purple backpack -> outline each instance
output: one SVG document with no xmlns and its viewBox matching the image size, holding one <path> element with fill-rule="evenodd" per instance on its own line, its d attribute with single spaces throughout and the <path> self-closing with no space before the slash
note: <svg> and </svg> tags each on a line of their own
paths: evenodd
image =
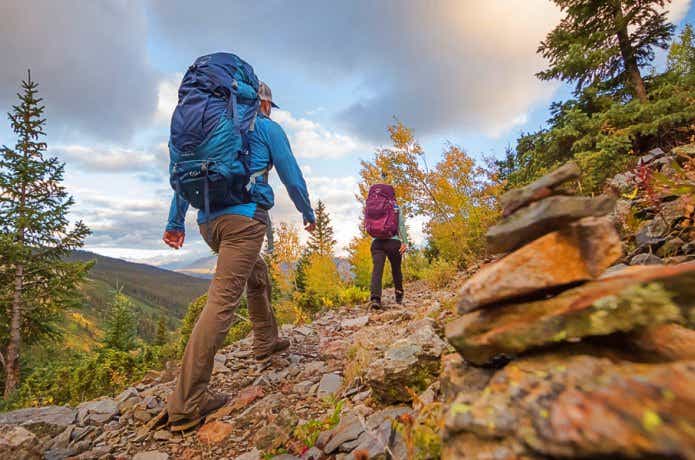
<svg viewBox="0 0 695 460">
<path fill-rule="evenodd" d="M 387 239 L 395 236 L 398 232 L 398 212 L 396 208 L 395 192 L 392 186 L 387 184 L 376 184 L 370 188 L 365 205 L 365 227 L 368 234 L 375 238 L 382 239 Z"/>
</svg>

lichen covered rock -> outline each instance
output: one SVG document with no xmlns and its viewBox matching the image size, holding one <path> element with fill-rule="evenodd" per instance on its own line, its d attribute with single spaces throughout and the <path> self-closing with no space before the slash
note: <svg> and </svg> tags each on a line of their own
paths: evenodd
<svg viewBox="0 0 695 460">
<path fill-rule="evenodd" d="M 623 456 L 633 457 L 668 456 L 694 458 L 695 444 L 695 365 L 693 361 L 657 364 L 616 363 L 608 359 L 585 355 L 572 356 L 553 354 L 515 362 L 498 372 L 480 398 L 471 404 L 455 402 L 447 409 L 446 436 L 451 439 L 472 434 L 481 439 L 506 439 L 512 445 L 521 442 L 539 454 L 562 457 Z"/>
<path fill-rule="evenodd" d="M 440 368 L 440 358 L 447 345 L 436 335 L 432 327 L 428 325 L 419 329 L 412 334 L 393 343 L 386 351 L 383 357 L 372 362 L 367 370 L 366 377 L 367 383 L 371 388 L 375 397 L 386 403 L 406 402 L 412 399 L 407 388 L 417 392 L 424 390 L 435 380 Z"/>
<path fill-rule="evenodd" d="M 644 326 L 684 320 L 695 305 L 695 264 L 689 263 L 676 266 L 664 266 L 634 267 L 614 275 L 566 291 L 554 298 L 477 311 L 465 315 L 447 325 L 446 334 L 449 341 L 465 359 L 477 364 L 484 364 L 497 354 L 517 354 L 533 348 L 560 342 L 577 340 L 589 336 L 607 335 L 617 332 L 628 332 Z"/>
</svg>

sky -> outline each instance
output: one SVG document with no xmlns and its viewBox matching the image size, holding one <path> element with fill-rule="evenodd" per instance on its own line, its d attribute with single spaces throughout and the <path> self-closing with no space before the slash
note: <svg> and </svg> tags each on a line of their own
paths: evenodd
<svg viewBox="0 0 695 460">
<path fill-rule="evenodd" d="M 541 82 L 533 76 L 545 66 L 536 52 L 538 44 L 561 18 L 561 12 L 548 0 L 342 1 L 260 1 L 102 0 L 94 3 L 77 0 L 1 0 L 0 13 L 0 111 L 9 111 L 26 70 L 30 67 L 46 106 L 48 152 L 66 163 L 65 185 L 76 200 L 70 218 L 83 220 L 92 230 L 85 249 L 110 256 L 157 265 L 177 266 L 210 255 L 195 226 L 195 212 L 188 211 L 186 245 L 178 252 L 165 247 L 161 240 L 172 193 L 167 174 L 169 124 L 182 74 L 197 56 L 219 51 L 234 52 L 253 65 L 258 76 L 268 83 L 279 106 L 270 116 L 284 128 L 305 176 L 312 201 L 323 200 L 331 217 L 340 254 L 357 232 L 361 209 L 355 197 L 361 160 L 370 160 L 376 147 L 388 144 L 386 127 L 396 118 L 412 128 L 426 151 L 429 165 L 437 162 L 447 142 L 461 146 L 474 157 L 502 156 L 506 146 L 513 145 L 520 133 L 539 129 L 547 118 L 549 102 L 569 97 L 571 89 L 558 82 Z M 270 174 L 277 201 L 271 213 L 272 220 L 301 226 L 301 219 L 274 172 Z M 685 22 L 695 23 L 695 8 L 690 0 L 673 0 L 668 16 L 680 29 Z M 409 221 L 409 230 L 416 243 L 423 243 L 422 216 Z M 15 145 L 8 122 L 0 123 L 0 144 Z M 665 60 L 662 52 L 657 58 L 657 66 Z"/>
</svg>

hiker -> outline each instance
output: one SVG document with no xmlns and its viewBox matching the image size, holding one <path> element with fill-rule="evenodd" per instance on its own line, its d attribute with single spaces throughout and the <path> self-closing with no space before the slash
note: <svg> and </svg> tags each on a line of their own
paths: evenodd
<svg viewBox="0 0 695 460">
<path fill-rule="evenodd" d="M 253 356 L 260 361 L 289 347 L 289 340 L 280 336 L 271 303 L 271 285 L 266 264 L 259 254 L 270 223 L 268 211 L 274 204 L 274 194 L 268 182 L 268 171 L 274 167 L 297 209 L 301 212 L 306 230 L 312 232 L 316 224 L 304 179 L 283 129 L 269 117 L 274 104 L 270 87 L 258 81 L 250 66 L 233 54 L 217 53 L 199 58 L 184 76 L 179 93 L 179 102 L 173 115 L 170 141 L 171 181 L 175 190 L 163 242 L 177 250 L 183 246 L 185 214 L 189 204 L 198 208 L 198 225 L 203 239 L 218 256 L 216 271 L 209 288 L 207 302 L 194 327 L 184 352 L 180 375 L 166 405 L 171 431 L 182 431 L 198 426 L 207 415 L 227 402 L 227 395 L 212 393 L 208 388 L 216 352 L 222 345 L 232 322 L 242 294 L 246 286 L 249 316 L 253 327 Z"/>
<path fill-rule="evenodd" d="M 387 184 L 376 184 L 370 188 L 365 205 L 365 229 L 373 238 L 371 249 L 373 267 L 370 290 L 370 308 L 377 309 L 382 308 L 382 279 L 385 262 L 388 257 L 391 268 L 395 291 L 395 299 L 398 304 L 402 303 L 404 295 L 402 269 L 401 271 L 402 257 L 408 247 L 408 241 L 403 214 L 397 204 L 393 187 Z M 386 174 L 382 172 L 382 179 L 386 179 Z"/>
</svg>

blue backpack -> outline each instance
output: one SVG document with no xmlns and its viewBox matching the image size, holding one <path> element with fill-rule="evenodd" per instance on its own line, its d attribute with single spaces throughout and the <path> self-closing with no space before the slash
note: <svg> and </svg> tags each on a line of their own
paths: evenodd
<svg viewBox="0 0 695 460">
<path fill-rule="evenodd" d="M 170 184 L 177 193 L 194 207 L 206 212 L 249 201 L 248 189 L 253 178 L 249 175 L 247 132 L 252 130 L 260 104 L 257 94 L 259 82 L 251 66 L 233 53 L 215 53 L 200 57 L 188 69 L 184 76 L 178 92 L 178 104 L 172 115 L 169 145 L 170 157 Z"/>
</svg>

